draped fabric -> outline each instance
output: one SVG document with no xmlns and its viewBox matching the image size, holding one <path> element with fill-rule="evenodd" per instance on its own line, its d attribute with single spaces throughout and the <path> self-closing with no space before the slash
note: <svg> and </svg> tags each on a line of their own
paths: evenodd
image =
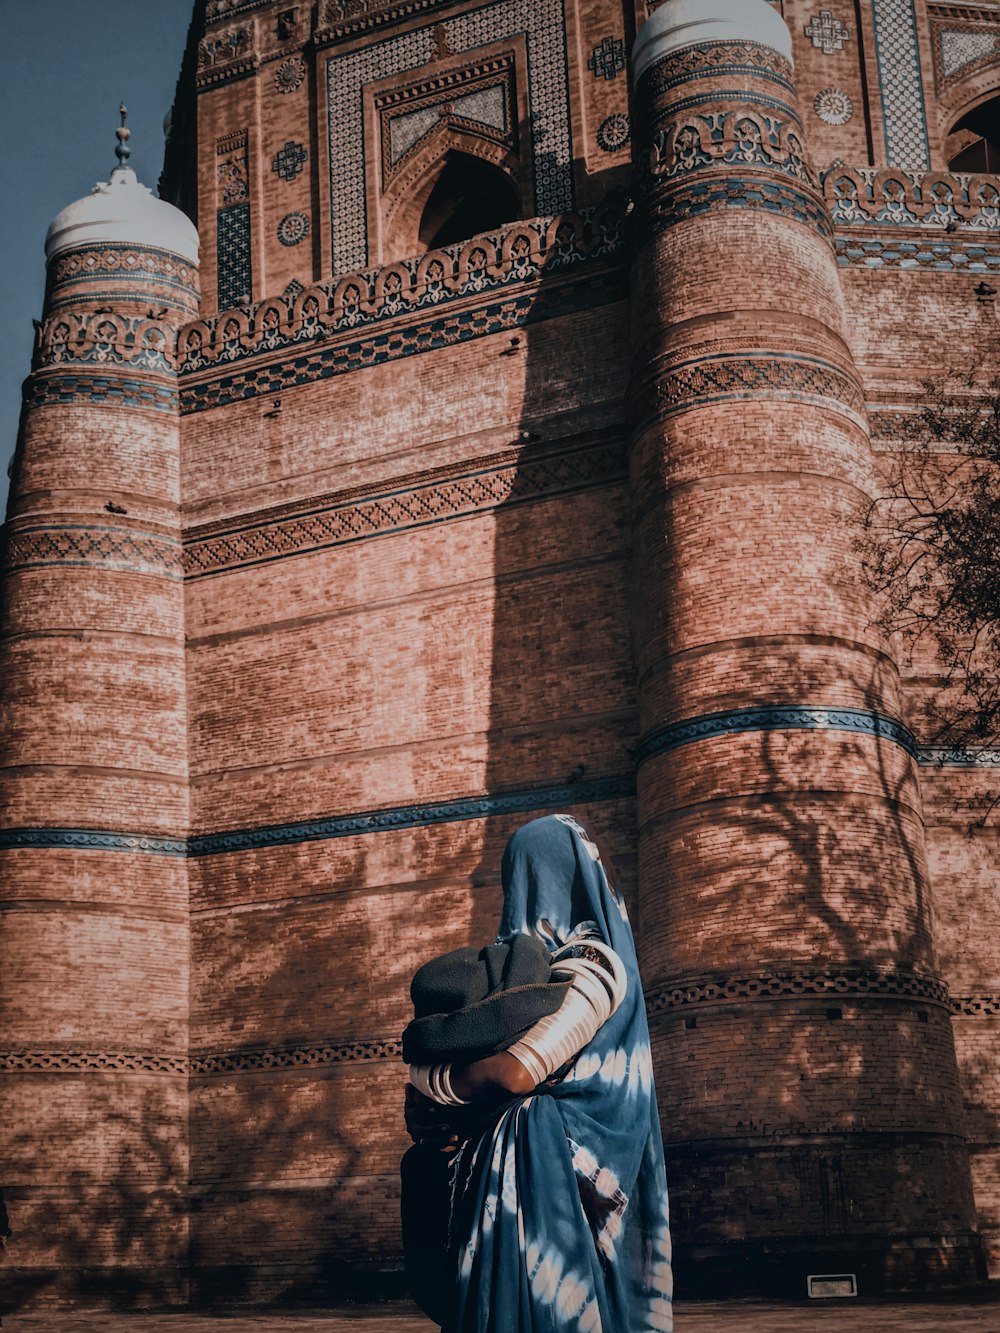
<svg viewBox="0 0 1000 1333">
<path fill-rule="evenodd" d="M 498 942 L 526 933 L 542 939 L 551 951 L 571 941 L 597 937 L 613 947 L 626 966 L 629 987 L 621 1005 L 578 1056 L 565 1076 L 500 1109 L 480 1135 L 463 1144 L 454 1166 L 451 1230 L 458 1271 L 457 1333 L 664 1333 L 672 1329 L 672 1279 L 664 1159 L 655 1099 L 648 1031 L 633 938 L 624 903 L 607 877 L 596 846 L 585 828 L 570 816 L 555 815 L 533 821 L 513 835 L 502 861 L 504 903 Z"/>
</svg>

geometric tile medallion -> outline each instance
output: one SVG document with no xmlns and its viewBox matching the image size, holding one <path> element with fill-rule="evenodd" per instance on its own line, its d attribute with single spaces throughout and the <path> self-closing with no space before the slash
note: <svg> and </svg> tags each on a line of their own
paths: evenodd
<svg viewBox="0 0 1000 1333">
<path fill-rule="evenodd" d="M 625 45 L 619 37 L 607 36 L 592 51 L 587 65 L 595 77 L 607 80 L 613 79 L 626 68 Z"/>
<path fill-rule="evenodd" d="M 853 104 L 847 93 L 840 89 L 834 88 L 826 88 L 817 93 L 814 102 L 814 108 L 818 117 L 825 122 L 832 125 L 841 125 L 847 123 L 853 115 Z"/>
<path fill-rule="evenodd" d="M 812 45 L 828 56 L 843 49 L 850 36 L 849 30 L 830 10 L 821 10 L 817 16 L 813 16 L 804 30 L 806 36 L 810 38 Z"/>
<path fill-rule="evenodd" d="M 303 144 L 289 140 L 275 156 L 272 162 L 272 171 L 285 181 L 291 181 L 301 172 L 308 157 L 308 152 Z"/>
</svg>

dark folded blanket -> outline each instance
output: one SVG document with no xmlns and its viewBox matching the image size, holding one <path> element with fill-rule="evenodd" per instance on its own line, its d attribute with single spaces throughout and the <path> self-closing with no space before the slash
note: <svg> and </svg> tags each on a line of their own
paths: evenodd
<svg viewBox="0 0 1000 1333">
<path fill-rule="evenodd" d="M 503 1051 L 539 1020 L 559 1009 L 570 982 L 550 980 L 549 952 L 538 938 L 519 934 L 508 944 L 497 944 L 478 949 L 471 947 L 456 950 L 431 960 L 417 971 L 410 986 L 415 1017 L 403 1033 L 403 1059 L 410 1064 L 432 1064 L 446 1061 L 479 1059 Z"/>
</svg>

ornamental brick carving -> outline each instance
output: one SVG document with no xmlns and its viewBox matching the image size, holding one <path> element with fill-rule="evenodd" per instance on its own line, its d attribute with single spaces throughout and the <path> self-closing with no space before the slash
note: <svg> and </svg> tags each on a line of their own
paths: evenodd
<svg viewBox="0 0 1000 1333">
<path fill-rule="evenodd" d="M 39 328 L 34 367 L 38 368 L 73 363 L 87 363 L 97 366 L 122 366 L 154 372 L 172 372 L 176 364 L 176 334 L 156 320 L 112 314 L 67 312 L 54 314 Z"/>
<path fill-rule="evenodd" d="M 218 139 L 216 145 L 218 193 L 218 203 L 221 208 L 246 202 L 249 197 L 248 135 L 246 130 L 241 130 Z"/>
<path fill-rule="evenodd" d="M 712 77 L 737 76 L 745 73 L 779 84 L 787 92 L 793 91 L 791 65 L 782 55 L 771 48 L 741 41 L 727 41 L 710 45 L 687 48 L 669 59 L 657 63 L 643 74 L 641 82 L 648 96 L 656 96 L 681 84 L 707 75 Z"/>
<path fill-rule="evenodd" d="M 658 182 L 701 169 L 726 165 L 743 169 L 757 167 L 778 171 L 811 184 L 815 176 L 805 159 L 800 127 L 796 124 L 748 107 L 690 116 L 664 124 L 656 130 L 644 162 L 649 176 Z"/>
<path fill-rule="evenodd" d="M 507 503 L 577 490 L 623 478 L 626 470 L 622 446 L 608 444 L 557 452 L 541 458 L 522 459 L 518 451 L 472 461 L 465 473 L 456 476 L 452 468 L 422 477 L 395 479 L 390 492 L 346 493 L 311 502 L 308 514 L 267 515 L 243 525 L 238 532 L 192 534 L 184 551 L 188 578 L 201 577 L 227 569 L 324 548 L 361 537 L 479 512 Z"/>
<path fill-rule="evenodd" d="M 256 69 L 259 61 L 255 20 L 250 20 L 246 23 L 227 29 L 208 33 L 198 45 L 196 82 L 199 88 L 209 87 L 242 76 Z"/>
<path fill-rule="evenodd" d="M 583 262 L 617 256 L 622 250 L 622 213 L 603 207 L 515 223 L 493 233 L 380 268 L 372 268 L 343 276 L 334 282 L 314 285 L 288 303 L 270 300 L 236 314 L 226 313 L 188 325 L 180 337 L 181 365 L 186 372 L 200 371 L 218 362 L 233 361 L 340 331 L 347 331 L 384 318 L 508 286 L 511 282 L 536 280 L 544 273 Z"/>
<path fill-rule="evenodd" d="M 318 11 L 316 38 L 320 41 L 328 40 L 342 32 L 377 26 L 449 3 L 449 0 L 321 0 Z"/>
<path fill-rule="evenodd" d="M 740 399 L 778 397 L 815 401 L 821 399 L 834 402 L 858 417 L 864 412 L 864 398 L 859 382 L 842 368 L 818 359 L 764 354 L 744 355 L 719 354 L 660 370 L 655 380 L 637 392 L 632 406 L 636 421 L 661 419 L 698 403 L 706 396 Z"/>
<path fill-rule="evenodd" d="M 960 175 L 938 172 L 913 172 L 892 168 L 881 168 L 833 166 L 822 175 L 822 187 L 833 221 L 840 226 L 868 226 L 915 227 L 953 230 L 958 226 L 970 227 L 982 232 L 1000 233 L 1000 188 L 995 177 L 987 175 Z"/>
<path fill-rule="evenodd" d="M 159 574 L 175 578 L 182 577 L 182 554 L 179 542 L 158 534 L 108 526 L 94 527 L 83 524 L 53 525 L 9 529 L 4 566 L 7 571 L 50 565 L 94 565 L 137 572 Z"/>
<path fill-rule="evenodd" d="M 786 971 L 757 972 L 707 979 L 683 979 L 646 991 L 646 1006 L 650 1015 L 693 1007 L 750 1002 L 761 1000 L 799 999 L 811 996 L 839 996 L 846 999 L 874 998 L 919 1001 L 951 1009 L 951 1002 L 946 985 L 936 977 L 917 973 L 875 969 L 833 968 L 815 970 L 794 968 Z"/>
<path fill-rule="evenodd" d="M 68 1051 L 42 1050 L 38 1051 L 17 1051 L 0 1053 L 0 1069 L 9 1072 L 107 1073 L 112 1072 L 186 1076 L 190 1070 L 187 1055 L 147 1053 L 73 1050 Z"/>
</svg>

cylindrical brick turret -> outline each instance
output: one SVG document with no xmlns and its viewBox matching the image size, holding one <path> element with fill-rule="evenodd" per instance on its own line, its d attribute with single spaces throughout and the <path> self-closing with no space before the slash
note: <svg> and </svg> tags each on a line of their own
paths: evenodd
<svg viewBox="0 0 1000 1333">
<path fill-rule="evenodd" d="M 633 280 L 633 376 L 629 396 L 635 524 L 635 614 L 641 714 L 638 779 L 642 942 L 668 1159 L 680 1290 L 779 1291 L 804 1297 L 809 1273 L 856 1273 L 862 1291 L 974 1280 L 980 1261 L 946 993 L 937 976 L 913 741 L 899 721 L 898 677 L 855 569 L 854 524 L 872 485 L 862 387 L 847 344 L 831 226 L 804 143 L 785 24 L 765 0 L 666 0 L 638 34 L 634 54 L 638 195 Z"/>
<path fill-rule="evenodd" d="M 183 608 L 179 510 L 179 410 L 174 362 L 177 329 L 197 313 L 197 235 L 187 218 L 146 191 L 123 162 L 108 182 L 58 216 L 49 233 L 46 305 L 24 409 L 6 528 L 0 674 L 2 735 L 0 865 L 3 878 L 3 1117 L 8 1143 L 3 1183 L 13 1230 L 5 1277 L 25 1300 L 62 1296 L 108 1302 L 178 1299 L 185 1291 L 187 1252 L 187 788 Z"/>
</svg>

